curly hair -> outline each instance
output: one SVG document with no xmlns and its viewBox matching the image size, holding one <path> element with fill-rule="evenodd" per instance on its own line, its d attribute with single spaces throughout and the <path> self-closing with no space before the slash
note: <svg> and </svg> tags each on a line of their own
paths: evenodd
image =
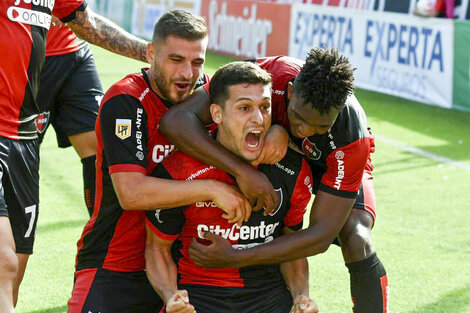
<svg viewBox="0 0 470 313">
<path fill-rule="evenodd" d="M 234 85 L 243 84 L 249 85 L 252 84 L 261 84 L 266 85 L 271 84 L 272 80 L 270 75 L 256 64 L 243 61 L 236 61 L 226 64 L 218 69 L 211 80 L 209 88 L 212 103 L 217 103 L 223 107 L 225 102 L 230 96 L 229 87 Z"/>
<path fill-rule="evenodd" d="M 337 49 L 332 49 L 312 48 L 308 54 L 304 65 L 294 81 L 294 86 L 293 91 L 294 95 L 300 96 L 306 103 L 308 103 L 321 114 L 328 114 L 332 108 L 341 109 L 345 105 L 347 97 L 353 93 L 354 89 L 354 80 L 353 71 L 356 69 L 351 66 L 347 57 L 340 55 Z"/>
</svg>

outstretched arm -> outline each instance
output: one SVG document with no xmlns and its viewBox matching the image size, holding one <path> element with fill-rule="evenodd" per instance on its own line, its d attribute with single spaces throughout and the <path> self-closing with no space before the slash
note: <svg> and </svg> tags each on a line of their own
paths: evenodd
<svg viewBox="0 0 470 313">
<path fill-rule="evenodd" d="M 148 42 L 137 37 L 129 33 L 104 17 L 94 12 L 88 7 L 83 11 L 77 10 L 75 19 L 74 19 L 67 24 L 76 34 L 80 38 L 88 42 L 101 47 L 115 53 L 141 61 L 147 62 L 146 54 Z"/>
<path fill-rule="evenodd" d="M 325 252 L 338 234 L 348 217 L 355 199 L 340 197 L 318 190 L 311 209 L 310 216 L 310 222 L 309 227 L 295 233 L 282 236 L 270 242 L 250 249 L 238 250 L 233 249 L 229 243 L 221 237 L 210 233 L 206 233 L 205 237 L 213 242 L 210 246 L 204 246 L 194 241 L 191 244 L 189 251 L 191 257 L 197 265 L 208 267 L 241 267 L 253 265 L 281 263 Z"/>
<path fill-rule="evenodd" d="M 167 240 L 161 239 L 154 234 L 150 228 L 146 225 L 147 231 L 147 235 L 145 255 L 146 263 L 146 273 L 152 286 L 160 296 L 166 305 L 166 312 L 171 313 L 186 313 L 195 312 L 194 307 L 189 302 L 188 294 L 186 290 L 178 290 L 177 281 L 177 267 L 173 260 L 171 253 L 171 246 L 174 240 Z"/>
<path fill-rule="evenodd" d="M 294 304 L 290 313 L 318 313 L 318 308 L 314 301 L 309 296 L 309 279 L 308 262 L 306 258 L 302 258 L 300 259 L 280 264 L 280 269 L 287 286 L 291 292 Z M 293 233 L 293 231 L 286 227 L 283 231 L 284 234 Z"/>
<path fill-rule="evenodd" d="M 228 150 L 208 135 L 205 125 L 212 123 L 212 119 L 209 111 L 210 101 L 209 96 L 204 88 L 198 88 L 190 99 L 177 105 L 172 106 L 160 121 L 159 129 L 177 148 L 193 157 L 229 173 L 234 176 L 240 189 L 255 207 L 254 210 L 259 210 L 265 205 L 267 213 L 271 211 L 277 206 L 278 199 L 271 184 L 265 175 L 257 170 L 237 156 Z"/>
</svg>

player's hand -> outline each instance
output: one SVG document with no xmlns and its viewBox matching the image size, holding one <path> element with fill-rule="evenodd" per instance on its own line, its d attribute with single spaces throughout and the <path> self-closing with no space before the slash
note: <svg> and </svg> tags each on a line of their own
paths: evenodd
<svg viewBox="0 0 470 313">
<path fill-rule="evenodd" d="M 165 309 L 167 313 L 196 313 L 195 309 L 189 302 L 188 292 L 185 290 L 177 290 L 168 300 L 166 305 L 166 309 Z"/>
<path fill-rule="evenodd" d="M 61 20 L 56 17 L 53 14 L 51 17 L 51 22 L 52 26 L 57 27 L 62 27 L 64 25 L 61 21 Z"/>
<path fill-rule="evenodd" d="M 222 216 L 223 218 L 227 219 L 229 223 L 237 223 L 240 227 L 244 221 L 248 221 L 251 214 L 252 208 L 250 204 L 244 195 L 235 187 L 218 181 L 214 181 L 213 194 L 212 200 L 217 206 L 225 212 Z"/>
<path fill-rule="evenodd" d="M 282 160 L 285 156 L 288 148 L 289 136 L 286 130 L 281 126 L 277 125 L 273 125 L 267 133 L 264 144 L 263 149 L 260 156 L 251 164 L 256 165 L 263 163 L 264 164 L 274 164 Z"/>
<path fill-rule="evenodd" d="M 247 197 L 251 204 L 254 211 L 259 211 L 264 207 L 265 209 L 264 214 L 266 215 L 271 212 L 277 207 L 279 199 L 271 183 L 265 175 L 250 165 L 246 167 L 242 174 L 236 176 L 236 181 L 240 190 Z"/>
<path fill-rule="evenodd" d="M 291 313 L 315 313 L 319 312 L 319 310 L 316 304 L 312 299 L 308 297 L 303 295 L 298 295 L 300 296 L 295 297 L 293 306 L 290 312 Z"/>
<path fill-rule="evenodd" d="M 229 241 L 218 235 L 208 232 L 204 232 L 204 239 L 211 241 L 211 245 L 204 245 L 198 242 L 194 238 L 192 241 L 189 250 L 189 255 L 196 265 L 211 268 L 232 267 L 236 267 L 238 266 L 234 263 L 237 250 L 232 247 Z"/>
</svg>

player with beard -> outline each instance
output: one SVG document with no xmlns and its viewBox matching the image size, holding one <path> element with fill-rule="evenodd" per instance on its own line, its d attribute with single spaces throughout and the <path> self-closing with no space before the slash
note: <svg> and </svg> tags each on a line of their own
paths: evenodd
<svg viewBox="0 0 470 313">
<path fill-rule="evenodd" d="M 325 252 L 337 236 L 341 246 L 343 257 L 350 274 L 351 293 L 356 313 L 388 312 L 388 283 L 385 269 L 373 248 L 370 233 L 376 217 L 374 186 L 372 182 L 372 165 L 370 154 L 375 150 L 373 137 L 368 128 L 365 112 L 353 94 L 353 70 L 347 58 L 339 54 L 336 50 L 312 49 L 308 55 L 305 63 L 294 58 L 283 56 L 261 58 L 255 61 L 273 76 L 273 122 L 283 126 L 289 131 L 290 148 L 305 156 L 315 176 L 315 196 L 310 215 L 310 224 L 308 228 L 291 236 L 286 236 L 264 245 L 250 249 L 237 251 L 218 236 L 208 235 L 214 242 L 210 247 L 193 243 L 190 253 L 197 264 L 213 267 L 236 267 L 283 262 Z M 201 132 L 201 121 L 210 123 L 208 95 L 201 90 L 189 103 L 176 106 L 162 119 L 161 130 L 183 151 L 210 164 L 220 161 L 229 166 L 238 166 L 239 160 Z M 272 145 L 263 151 L 262 162 L 275 163 L 282 154 Z M 177 128 L 172 125 L 182 125 Z"/>
<path fill-rule="evenodd" d="M 147 59 L 152 66 L 139 73 L 129 75 L 112 86 L 105 95 L 98 116 L 96 127 L 97 142 L 96 183 L 96 199 L 93 213 L 79 240 L 74 287 L 68 305 L 70 313 L 95 312 L 158 312 L 162 302 L 149 283 L 145 273 L 145 239 L 144 210 L 177 207 L 197 201 L 211 200 L 227 212 L 223 216 L 232 222 L 241 222 L 250 211 L 248 201 L 233 187 L 215 180 L 195 181 L 174 181 L 148 176 L 161 161 L 173 150 L 173 146 L 158 130 L 160 118 L 173 103 L 181 102 L 190 96 L 198 82 L 204 82 L 207 77 L 202 73 L 207 43 L 207 29 L 205 20 L 182 10 L 166 12 L 156 23 L 152 43 L 148 45 Z"/>
<path fill-rule="evenodd" d="M 307 313 L 319 312 L 316 305 L 309 297 L 308 286 L 308 264 L 305 258 L 281 264 L 245 267 L 238 269 L 207 269 L 195 265 L 189 257 L 188 249 L 193 239 L 207 244 L 203 234 L 206 230 L 226 237 L 235 249 L 246 249 L 266 243 L 277 237 L 301 229 L 304 212 L 311 197 L 311 173 L 306 161 L 291 150 L 282 161 L 274 165 L 261 164 L 257 169 L 266 175 L 273 185 L 280 199 L 278 207 L 270 214 L 264 216 L 263 211 L 253 212 L 249 219 L 240 226 L 221 218 L 222 213 L 212 201 L 203 201 L 171 210 L 147 211 L 147 244 L 146 253 L 147 273 L 152 284 L 166 304 L 166 313 L 227 313 L 231 312 L 248 313 L 286 313 L 290 312 Z M 216 141 L 247 162 L 253 162 L 260 156 L 271 120 L 271 76 L 257 65 L 246 62 L 233 62 L 222 67 L 215 74 L 209 87 L 212 99 L 211 114 L 218 127 L 216 134 Z M 158 165 L 154 175 L 179 180 L 195 180 L 214 179 L 235 185 L 234 179 L 224 172 L 177 151 Z M 171 252 L 173 246 L 176 263 Z"/>
</svg>

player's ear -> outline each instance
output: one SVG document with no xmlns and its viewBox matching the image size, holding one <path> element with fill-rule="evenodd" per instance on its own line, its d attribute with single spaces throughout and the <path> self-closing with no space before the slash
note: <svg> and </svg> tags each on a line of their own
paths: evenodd
<svg viewBox="0 0 470 313">
<path fill-rule="evenodd" d="M 214 122 L 214 123 L 219 124 L 221 124 L 223 119 L 222 118 L 222 107 L 219 105 L 215 103 L 213 103 L 212 105 L 211 103 L 210 109 L 211 115 Z"/>
<path fill-rule="evenodd" d="M 147 52 L 146 54 L 147 62 L 152 65 L 154 64 L 155 52 L 155 48 L 153 44 L 153 43 L 149 42 L 147 46 Z"/>
<path fill-rule="evenodd" d="M 291 98 L 291 96 L 293 92 L 293 83 L 291 82 L 289 82 L 287 86 L 287 99 L 290 100 Z"/>
</svg>

